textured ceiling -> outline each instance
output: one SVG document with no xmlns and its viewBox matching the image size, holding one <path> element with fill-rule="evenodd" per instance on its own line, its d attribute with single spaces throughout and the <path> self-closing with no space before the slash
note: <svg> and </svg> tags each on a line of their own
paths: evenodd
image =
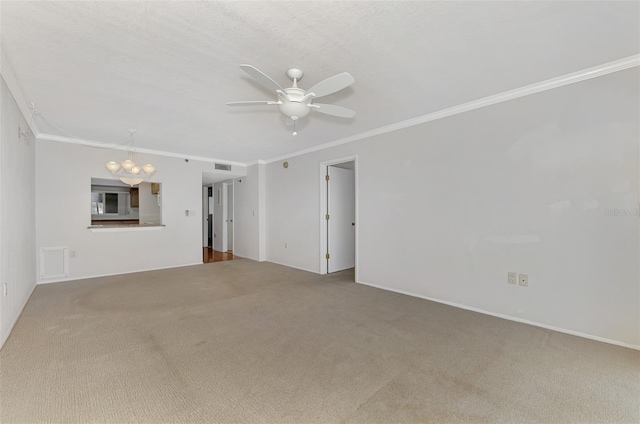
<svg viewBox="0 0 640 424">
<path fill-rule="evenodd" d="M 65 133 L 37 118 L 42 133 L 66 135 L 108 143 L 125 142 L 127 128 L 137 128 L 136 147 L 243 162 L 277 157 L 484 97 L 640 53 L 639 2 L 264 2 L 53 2 L 1 1 L 1 44 L 26 99 Z M 299 124 L 297 137 L 293 137 L 276 107 L 228 108 L 225 101 L 272 100 L 274 96 L 255 82 L 237 66 L 244 63 L 256 66 L 282 85 L 287 86 L 286 68 L 296 66 L 306 71 L 300 87 L 306 88 L 343 70 L 353 75 L 357 82 L 341 92 L 322 98 L 322 102 L 345 106 L 359 112 L 352 120 L 313 113 Z"/>
</svg>

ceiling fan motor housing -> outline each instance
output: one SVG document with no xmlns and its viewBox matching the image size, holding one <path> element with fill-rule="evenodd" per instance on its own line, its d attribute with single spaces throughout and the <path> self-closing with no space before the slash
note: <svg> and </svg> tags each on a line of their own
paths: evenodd
<svg viewBox="0 0 640 424">
<path fill-rule="evenodd" d="M 305 91 L 299 88 L 286 88 L 284 90 L 287 95 L 288 99 L 281 98 L 282 104 L 279 105 L 280 111 L 289 118 L 296 120 L 304 117 L 309 114 L 310 108 L 303 100 L 305 95 Z"/>
</svg>

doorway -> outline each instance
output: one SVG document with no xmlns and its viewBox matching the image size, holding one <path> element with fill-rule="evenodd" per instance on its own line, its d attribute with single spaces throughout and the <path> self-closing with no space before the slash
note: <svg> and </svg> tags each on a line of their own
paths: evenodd
<svg viewBox="0 0 640 424">
<path fill-rule="evenodd" d="M 357 156 L 356 156 L 321 163 L 321 264 L 320 269 L 322 274 L 331 273 L 355 268 L 355 278 L 357 282 Z"/>
<path fill-rule="evenodd" d="M 218 174 L 203 172 L 203 200 L 202 204 L 203 254 L 203 263 L 225 261 L 234 259 L 233 251 L 234 241 L 234 189 L 235 179 L 221 178 Z"/>
<path fill-rule="evenodd" d="M 207 187 L 207 203 L 206 201 L 207 209 L 207 240 L 208 242 L 206 246 L 213 247 L 213 195 L 212 190 L 214 189 L 210 186 L 211 187 Z"/>
</svg>

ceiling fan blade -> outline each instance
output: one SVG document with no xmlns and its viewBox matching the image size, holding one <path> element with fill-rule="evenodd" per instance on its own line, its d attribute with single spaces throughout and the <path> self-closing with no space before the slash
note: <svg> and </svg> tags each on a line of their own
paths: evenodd
<svg viewBox="0 0 640 424">
<path fill-rule="evenodd" d="M 343 89 L 354 83 L 355 81 L 354 77 L 350 73 L 344 72 L 324 80 L 318 83 L 306 91 L 308 93 L 314 93 L 316 98 L 328 95 L 334 93 Z"/>
<path fill-rule="evenodd" d="M 351 118 L 355 116 L 356 112 L 353 110 L 340 106 L 325 104 L 314 103 L 311 105 L 314 110 L 329 115 L 345 118 Z"/>
<path fill-rule="evenodd" d="M 271 105 L 275 105 L 279 104 L 279 102 L 271 101 L 244 101 L 240 102 L 227 102 L 226 105 L 231 106 L 252 106 Z"/>
<path fill-rule="evenodd" d="M 284 89 L 276 82 L 268 76 L 256 68 L 250 65 L 243 64 L 239 66 L 242 69 L 258 82 L 270 90 L 275 91 L 281 90 L 280 91 L 284 92 Z"/>
</svg>

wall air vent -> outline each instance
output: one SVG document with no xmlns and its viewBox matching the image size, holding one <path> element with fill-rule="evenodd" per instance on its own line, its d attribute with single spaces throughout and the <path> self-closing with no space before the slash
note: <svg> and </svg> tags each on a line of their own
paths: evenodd
<svg viewBox="0 0 640 424">
<path fill-rule="evenodd" d="M 218 170 L 231 171 L 231 165 L 225 164 L 223 164 L 215 163 L 215 169 Z"/>
<path fill-rule="evenodd" d="M 40 249 L 40 263 L 39 270 L 41 279 L 53 278 L 68 277 L 69 273 L 69 247 L 44 247 Z"/>
</svg>

